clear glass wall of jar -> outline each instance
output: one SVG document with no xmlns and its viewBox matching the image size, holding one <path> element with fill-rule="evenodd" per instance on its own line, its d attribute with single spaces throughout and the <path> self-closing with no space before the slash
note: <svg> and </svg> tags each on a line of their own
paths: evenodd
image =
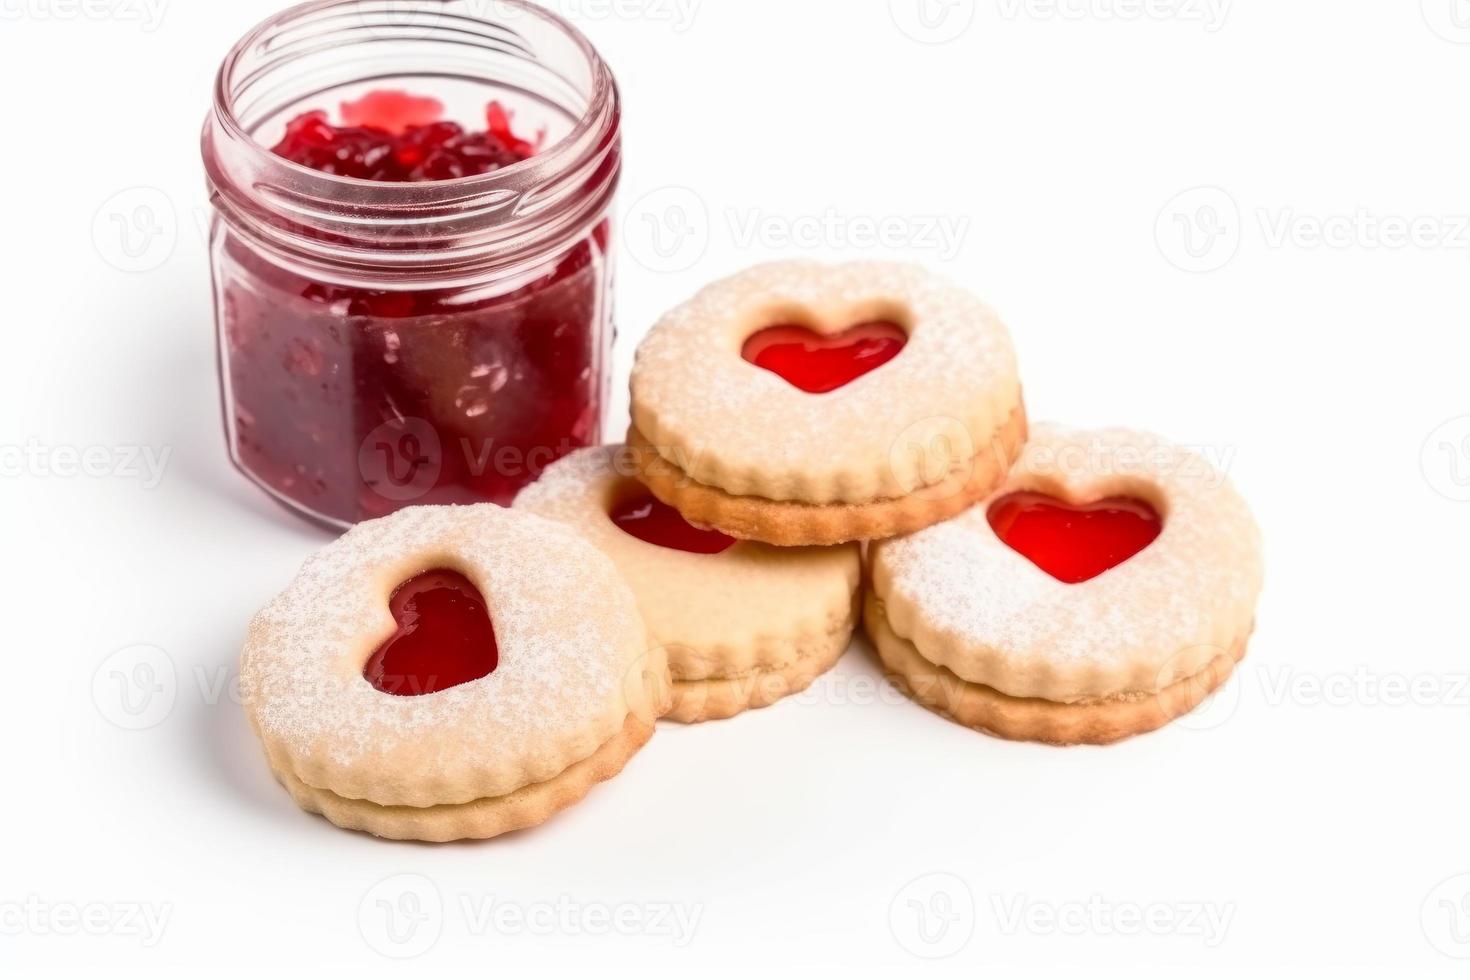
<svg viewBox="0 0 1470 980">
<path fill-rule="evenodd" d="M 612 336 L 610 205 L 620 171 L 620 105 L 612 75 L 588 42 L 564 20 L 522 0 L 318 0 L 289 10 L 251 31 L 222 65 L 202 148 L 215 213 L 211 244 L 225 426 L 231 457 L 240 470 L 273 496 L 310 518 L 338 527 L 419 503 L 507 502 L 556 458 L 600 441 Z M 321 173 L 271 153 L 289 120 L 387 88 L 431 96 L 444 104 L 447 119 L 482 119 L 489 101 L 502 103 L 524 131 L 544 133 L 541 149 L 528 159 L 482 176 L 414 183 L 373 182 Z"/>
</svg>

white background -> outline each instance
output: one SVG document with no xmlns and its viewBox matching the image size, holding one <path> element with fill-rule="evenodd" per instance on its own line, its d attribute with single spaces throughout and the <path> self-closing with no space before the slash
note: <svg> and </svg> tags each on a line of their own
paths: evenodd
<svg viewBox="0 0 1470 980">
<path fill-rule="evenodd" d="M 274 0 L 171 0 L 154 20 L 141 0 L 0 0 L 0 308 L 7 695 L 0 710 L 5 788 L 0 813 L 0 972 L 12 977 L 422 973 L 740 977 L 790 970 L 852 975 L 1215 977 L 1271 966 L 1294 976 L 1463 976 L 1470 956 L 1470 876 L 1465 749 L 1470 732 L 1464 559 L 1470 539 L 1470 333 L 1467 322 L 1470 5 L 1461 0 L 1062 0 L 931 0 L 926 22 L 912 0 L 704 0 L 682 21 L 672 0 L 557 0 L 593 37 L 620 78 L 627 104 L 619 371 L 647 323 L 707 280 L 768 257 L 901 255 L 929 264 L 982 292 L 1013 326 L 1033 416 L 1083 424 L 1131 424 L 1220 452 L 1266 531 L 1269 579 L 1251 655 L 1233 684 L 1201 716 L 1111 749 L 1060 750 L 994 741 L 945 722 L 879 688 L 872 656 L 858 645 L 815 694 L 721 724 L 664 728 L 622 776 L 543 828 L 486 844 L 439 847 L 382 843 L 301 814 L 272 781 L 228 688 L 245 623 L 326 537 L 272 505 L 228 467 L 219 426 L 197 136 L 218 60 Z M 379 899 L 403 910 L 406 891 L 426 914 L 409 944 L 393 944 Z M 132 220 L 146 205 L 163 232 L 130 259 L 112 216 Z M 123 712 L 117 678 L 147 680 L 162 688 L 139 716 Z M 171 455 L 157 485 L 122 463 L 131 447 Z M 108 475 L 65 475 L 70 452 L 100 446 Z M 646 917 L 636 935 L 596 934 L 599 913 Z M 951 253 L 923 231 L 938 218 L 965 230 Z M 877 249 L 860 239 L 870 222 L 888 221 L 899 240 Z M 649 221 L 694 231 L 658 253 Z M 664 929 L 663 913 L 699 917 L 691 936 Z M 555 916 L 518 931 L 512 915 Z M 96 916 L 90 935 L 67 916 Z M 162 916 L 161 935 L 134 918 Z"/>
</svg>

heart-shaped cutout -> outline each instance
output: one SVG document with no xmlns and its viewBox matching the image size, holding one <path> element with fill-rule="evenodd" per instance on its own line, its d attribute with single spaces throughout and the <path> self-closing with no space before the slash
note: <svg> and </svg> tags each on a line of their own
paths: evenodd
<svg viewBox="0 0 1470 980">
<path fill-rule="evenodd" d="M 663 503 L 645 490 L 626 499 L 610 510 L 609 516 L 613 523 L 626 533 L 647 543 L 662 547 L 696 554 L 709 555 L 722 553 L 734 545 L 736 539 L 717 531 L 698 528 L 688 522 L 673 508 Z"/>
<path fill-rule="evenodd" d="M 804 392 L 818 394 L 836 390 L 893 360 L 907 344 L 908 335 L 898 324 L 888 321 L 872 321 L 855 325 L 835 334 L 820 334 L 804 326 L 783 325 L 766 328 L 751 336 L 743 346 L 742 357 L 748 362 L 776 374 Z"/>
<path fill-rule="evenodd" d="M 1115 497 L 1077 506 L 1038 492 L 1019 492 L 993 502 L 988 512 L 989 523 L 1004 543 L 1056 579 L 1071 585 L 1087 581 L 1125 562 L 1151 544 L 1162 531 L 1162 521 L 1152 505 L 1134 498 Z"/>
<path fill-rule="evenodd" d="M 388 605 L 399 630 L 376 650 L 364 668 L 364 677 L 375 689 L 394 696 L 419 696 L 431 694 L 488 676 L 498 666 L 498 649 L 492 624 L 483 597 L 473 583 L 456 571 L 438 570 L 422 574 L 397 587 Z"/>
</svg>

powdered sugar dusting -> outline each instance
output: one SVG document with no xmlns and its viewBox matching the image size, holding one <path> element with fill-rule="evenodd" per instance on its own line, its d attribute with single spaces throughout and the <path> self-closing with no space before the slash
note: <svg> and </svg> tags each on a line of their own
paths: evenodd
<svg viewBox="0 0 1470 980">
<path fill-rule="evenodd" d="M 618 527 L 607 514 L 609 505 L 618 499 L 624 479 L 637 471 L 633 456 L 621 445 L 581 450 L 559 460 L 517 498 L 514 506 L 570 525 L 613 559 L 638 598 L 650 636 L 666 646 L 673 676 L 682 681 L 736 676 L 790 665 L 804 644 L 818 644 L 835 632 L 845 635 L 851 626 L 854 594 L 860 581 L 860 550 L 856 544 L 827 548 L 781 548 L 744 540 L 717 554 L 695 554 L 646 542 Z"/>
<path fill-rule="evenodd" d="M 987 306 L 949 281 L 911 265 L 867 261 L 834 266 L 812 262 L 786 262 L 759 266 L 711 286 L 663 317 L 639 348 L 632 381 L 635 423 L 669 460 L 700 481 L 740 495 L 767 483 L 800 500 L 861 499 L 901 495 L 914 487 L 914 477 L 894 455 L 895 444 L 912 425 L 938 418 L 954 419 L 981 446 L 1014 409 L 1019 397 L 1016 358 L 1007 329 Z M 910 341 L 893 361 L 833 392 L 812 396 L 741 359 L 742 342 L 762 327 L 793 322 L 831 333 L 870 319 L 895 319 L 909 327 Z"/>
<path fill-rule="evenodd" d="M 389 518 L 360 525 L 307 561 L 292 584 L 255 618 L 241 661 L 248 711 L 264 739 L 310 771 L 314 765 L 349 768 L 370 759 L 391 768 L 392 760 L 419 768 L 424 778 L 453 780 L 464 772 L 553 773 L 576 759 L 557 760 L 558 753 L 589 751 L 615 732 L 628 712 L 625 675 L 645 649 L 634 600 L 607 559 L 564 527 L 532 516 L 487 505 L 407 509 Z M 375 690 L 361 675 L 366 658 L 396 629 L 386 603 L 396 585 L 435 567 L 461 571 L 475 583 L 486 600 L 500 652 L 499 667 L 486 678 L 422 697 L 394 697 Z"/>
<path fill-rule="evenodd" d="M 973 682 L 991 685 L 1009 694 L 1066 700 L 1153 689 L 1191 673 L 1249 630 L 1263 575 L 1259 532 L 1244 502 L 1223 477 L 1199 455 L 1146 434 L 1119 429 L 1087 432 L 1046 425 L 1037 427 L 1020 461 L 996 496 L 1024 489 L 1042 490 L 1078 503 L 1128 493 L 1150 499 L 1164 518 L 1164 530 L 1153 544 L 1121 565 L 1087 582 L 1071 585 L 1057 581 L 1002 543 L 988 524 L 988 501 L 948 522 L 874 548 L 875 583 L 896 632 L 915 643 L 924 656 Z"/>
<path fill-rule="evenodd" d="M 596 491 L 610 481 L 622 478 L 634 479 L 639 472 L 635 454 L 623 446 L 600 446 L 574 451 L 545 469 L 537 481 L 522 490 L 515 500 L 515 507 L 528 507 L 545 515 L 545 511 L 561 505 L 578 505 L 597 495 Z"/>
</svg>

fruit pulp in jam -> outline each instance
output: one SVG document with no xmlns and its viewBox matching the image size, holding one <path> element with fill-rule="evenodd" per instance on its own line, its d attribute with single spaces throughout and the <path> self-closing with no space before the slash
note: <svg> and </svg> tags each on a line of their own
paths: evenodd
<svg viewBox="0 0 1470 980">
<path fill-rule="evenodd" d="M 410 504 L 510 502 L 516 492 L 562 455 L 600 441 L 607 322 L 608 226 L 603 221 L 582 240 L 511 289 L 365 289 L 320 282 L 281 268 L 232 234 L 221 240 L 222 369 L 227 388 L 235 459 L 253 478 L 287 501 L 322 519 L 345 523 L 378 517 Z M 441 180 L 485 174 L 534 155 L 538 144 L 515 134 L 505 108 L 491 102 L 484 130 L 470 131 L 440 118 L 444 108 L 435 100 L 385 90 L 341 106 L 343 125 L 333 125 L 324 112 L 309 112 L 292 120 L 273 152 L 293 162 L 337 176 L 389 182 Z"/>
</svg>

